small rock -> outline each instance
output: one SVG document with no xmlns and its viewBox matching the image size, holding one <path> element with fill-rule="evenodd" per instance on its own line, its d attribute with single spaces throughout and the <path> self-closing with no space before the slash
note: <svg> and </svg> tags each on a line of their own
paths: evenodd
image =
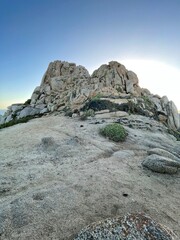
<svg viewBox="0 0 180 240">
<path fill-rule="evenodd" d="M 119 159 L 123 159 L 126 158 L 124 159 L 128 158 L 133 157 L 135 154 L 133 150 L 119 150 L 121 151 L 116 151 L 113 155 L 113 156 L 118 158 Z"/>
</svg>

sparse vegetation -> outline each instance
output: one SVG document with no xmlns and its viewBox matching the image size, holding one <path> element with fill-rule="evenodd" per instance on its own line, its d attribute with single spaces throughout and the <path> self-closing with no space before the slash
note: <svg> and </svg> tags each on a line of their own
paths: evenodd
<svg viewBox="0 0 180 240">
<path fill-rule="evenodd" d="M 4 123 L 0 125 L 0 129 L 1 129 L 15 125 L 21 123 L 25 123 L 32 119 L 36 118 L 37 117 L 41 117 L 42 116 L 40 113 L 39 115 L 33 116 L 29 116 L 22 118 L 18 119 L 14 119 L 6 123 Z"/>
<path fill-rule="evenodd" d="M 98 93 L 98 94 L 91 98 L 91 101 L 100 100 L 101 97 L 102 99 L 102 94 Z"/>
<path fill-rule="evenodd" d="M 24 105 L 29 105 L 31 103 L 31 99 L 29 99 L 25 101 Z"/>
<path fill-rule="evenodd" d="M 64 110 L 65 114 L 65 116 L 72 117 L 73 113 L 71 109 L 69 107 L 68 109 Z"/>
<path fill-rule="evenodd" d="M 124 141 L 126 138 L 128 134 L 127 133 L 127 132 L 121 124 L 117 123 L 111 123 L 113 124 L 109 124 L 105 126 L 106 127 L 100 129 L 100 134 L 104 136 L 109 138 L 109 139 L 114 141 L 117 142 Z"/>
<path fill-rule="evenodd" d="M 112 102 L 108 100 L 94 99 L 92 99 L 88 101 L 81 110 L 82 111 L 86 111 L 90 109 L 93 109 L 95 111 L 99 111 L 107 109 L 113 112 L 114 111 L 121 110 L 121 106 L 118 104 Z"/>
<path fill-rule="evenodd" d="M 143 99 L 146 106 L 147 107 L 152 107 L 153 105 L 153 104 L 149 98 L 148 96 L 142 96 L 142 100 Z"/>
<path fill-rule="evenodd" d="M 90 109 L 86 111 L 80 116 L 80 120 L 85 121 L 83 120 L 87 120 L 88 117 L 94 117 L 95 115 L 95 113 L 93 109 Z"/>
<path fill-rule="evenodd" d="M 180 141 L 180 131 L 174 130 L 169 128 L 168 131 L 168 133 L 174 136 L 177 140 L 178 141 Z"/>
</svg>

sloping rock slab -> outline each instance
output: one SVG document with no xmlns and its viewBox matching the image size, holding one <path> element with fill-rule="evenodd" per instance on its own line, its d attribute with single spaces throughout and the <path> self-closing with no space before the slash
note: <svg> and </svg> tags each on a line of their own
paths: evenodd
<svg viewBox="0 0 180 240">
<path fill-rule="evenodd" d="M 174 239 L 171 232 L 167 230 L 166 229 L 166 228 L 159 224 L 154 221 L 154 220 L 142 213 L 137 213 L 133 214 L 129 214 L 123 217 L 120 217 L 112 219 L 108 219 L 102 222 L 98 222 L 88 226 L 83 229 L 74 239 L 75 240 L 95 240 L 102 239 L 115 240 L 113 239 L 130 240 L 136 239 L 143 240 L 170 240 Z"/>
<path fill-rule="evenodd" d="M 168 151 L 165 150 L 160 148 L 152 148 L 154 149 L 150 149 L 148 152 L 149 155 L 154 154 L 155 154 L 165 157 L 169 158 L 173 160 L 178 161 L 180 162 L 180 159 L 173 154 Z"/>
<path fill-rule="evenodd" d="M 180 163 L 175 161 L 175 160 L 155 154 L 153 154 L 149 156 L 145 158 L 145 159 L 142 163 L 143 166 L 146 167 L 151 170 L 155 172 L 162 173 L 164 173 L 173 174 L 177 172 L 178 168 L 180 168 Z"/>
</svg>

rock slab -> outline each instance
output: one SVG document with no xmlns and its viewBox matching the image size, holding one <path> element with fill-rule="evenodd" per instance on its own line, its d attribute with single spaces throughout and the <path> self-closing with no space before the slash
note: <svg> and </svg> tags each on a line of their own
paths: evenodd
<svg viewBox="0 0 180 240">
<path fill-rule="evenodd" d="M 176 173 L 180 167 L 180 163 L 176 161 L 166 157 L 161 156 L 156 154 L 149 155 L 151 156 L 146 157 L 142 163 L 143 166 L 155 172 L 161 173 L 165 173 L 172 174 Z"/>
</svg>

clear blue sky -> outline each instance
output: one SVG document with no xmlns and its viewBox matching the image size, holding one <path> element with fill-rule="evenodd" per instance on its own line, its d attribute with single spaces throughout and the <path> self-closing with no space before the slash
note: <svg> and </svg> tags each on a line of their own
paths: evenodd
<svg viewBox="0 0 180 240">
<path fill-rule="evenodd" d="M 32 92 L 35 87 L 40 84 L 41 79 L 50 61 L 59 60 L 65 60 L 79 64 L 84 66 L 90 70 L 110 60 L 129 59 L 153 59 L 167 63 L 179 69 L 180 65 L 180 0 L 73 0 L 0 0 L 0 109 L 6 104 L 22 101 L 30 98 Z"/>
</svg>

